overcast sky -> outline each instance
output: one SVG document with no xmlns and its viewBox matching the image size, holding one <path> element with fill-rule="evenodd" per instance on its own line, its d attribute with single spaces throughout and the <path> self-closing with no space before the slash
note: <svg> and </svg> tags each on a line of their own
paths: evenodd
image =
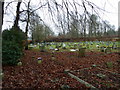
<svg viewBox="0 0 120 90">
<path fill-rule="evenodd" d="M 100 15 L 103 20 L 106 20 L 110 22 L 110 24 L 115 25 L 116 29 L 118 28 L 118 4 L 119 0 L 87 0 L 92 2 L 101 8 L 106 10 L 107 12 L 102 13 L 104 12 L 98 12 L 102 15 Z M 5 30 L 3 29 L 7 29 L 12 28 L 10 27 L 14 24 L 12 22 L 14 21 L 14 17 L 16 8 L 15 4 L 16 6 L 16 3 L 12 3 L 11 5 L 12 9 L 9 9 L 12 11 L 8 12 L 7 10 L 7 14 L 4 15 L 4 19 L 3 28 L 1 29 Z M 47 14 L 43 13 L 41 15 L 41 16 L 51 28 L 55 29 L 54 25 L 52 23 L 50 19 L 49 21 L 49 16 Z M 32 4 L 37 6 L 38 5 L 38 1 L 36 0 L 32 0 Z M 25 25 L 25 23 L 20 23 L 20 28 L 24 29 Z M 80 0 L 75 0 L 76 2 L 80 2 Z M 55 1 L 59 1 L 60 4 L 61 0 L 57 0 Z M 41 0 L 42 2 L 46 0 Z M 46 11 L 44 10 L 41 11 L 44 12 Z M 7 0 L 5 1 L 10 1 L 8 0 Z M 72 0 L 68 0 L 70 1 Z M 23 5 L 22 7 L 24 7 Z"/>
<path fill-rule="evenodd" d="M 115 26 L 117 30 L 118 24 L 118 4 L 119 0 L 90 0 L 95 2 L 94 3 L 102 8 L 106 8 L 104 9 L 110 13 L 105 13 L 102 15 L 103 19 L 108 21 L 112 24 L 115 25 Z"/>
</svg>

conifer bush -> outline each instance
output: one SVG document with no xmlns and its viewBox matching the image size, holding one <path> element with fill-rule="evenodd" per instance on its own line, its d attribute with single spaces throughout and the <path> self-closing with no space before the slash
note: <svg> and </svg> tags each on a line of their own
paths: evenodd
<svg viewBox="0 0 120 90">
<path fill-rule="evenodd" d="M 5 65 L 17 65 L 17 64 L 19 61 L 19 59 L 23 53 L 22 54 L 23 49 L 24 45 L 23 47 L 23 42 L 26 38 L 25 37 L 25 33 L 20 30 L 19 28 L 15 28 L 13 27 L 12 29 L 8 30 L 4 30 L 2 33 L 2 64 Z"/>
</svg>

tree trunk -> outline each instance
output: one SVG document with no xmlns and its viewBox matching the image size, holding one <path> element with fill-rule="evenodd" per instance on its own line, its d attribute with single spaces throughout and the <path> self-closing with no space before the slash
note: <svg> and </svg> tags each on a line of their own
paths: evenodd
<svg viewBox="0 0 120 90">
<path fill-rule="evenodd" d="M 2 29 L 3 21 L 4 9 L 4 2 L 1 2 L 0 0 L 0 33 L 1 33 Z M 0 34 L 0 35 L 1 35 L 1 34 Z"/>
<path fill-rule="evenodd" d="M 25 35 L 26 35 L 26 41 L 25 50 L 28 50 L 28 39 L 27 35 L 28 31 L 28 22 L 27 22 Z"/>
<path fill-rule="evenodd" d="M 28 12 L 28 17 L 26 27 L 25 33 L 26 35 L 26 43 L 25 50 L 28 50 L 28 37 L 27 36 L 29 23 L 29 10 Z"/>
<path fill-rule="evenodd" d="M 0 0 L 0 72 L 2 72 L 2 29 L 3 21 L 4 9 L 4 2 L 1 2 Z M 0 88 L 2 85 L 2 80 L 0 80 Z"/>
<path fill-rule="evenodd" d="M 21 2 L 18 2 L 17 6 L 16 15 L 16 16 L 13 27 L 18 28 L 19 28 L 18 24 L 20 16 L 20 8 Z"/>
<path fill-rule="evenodd" d="M 27 35 L 28 33 L 28 29 L 30 18 L 30 10 L 29 12 L 30 0 L 28 3 L 27 15 L 28 17 L 27 18 L 27 22 L 25 31 L 26 37 L 26 41 L 25 50 L 28 50 L 28 39 Z"/>
<path fill-rule="evenodd" d="M 84 41 L 86 41 L 86 16 L 85 14 L 84 25 Z"/>
</svg>

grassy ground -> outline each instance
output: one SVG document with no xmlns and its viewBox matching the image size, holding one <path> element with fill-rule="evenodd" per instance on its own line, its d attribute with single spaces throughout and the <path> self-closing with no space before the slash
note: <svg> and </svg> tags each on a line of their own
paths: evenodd
<svg viewBox="0 0 120 90">
<path fill-rule="evenodd" d="M 86 51 L 92 51 L 90 50 L 95 51 L 100 51 L 100 47 L 112 47 L 114 43 L 115 44 L 117 48 L 118 46 L 119 48 L 120 42 L 114 42 L 110 41 L 104 42 L 98 42 L 96 41 L 92 42 L 88 41 L 90 42 L 64 42 L 64 45 L 63 42 L 51 42 L 54 44 L 49 45 L 45 45 L 44 49 L 46 50 L 50 50 L 50 48 L 56 49 L 54 48 L 59 48 L 59 51 L 70 51 L 70 49 L 78 49 L 82 47 L 82 48 L 86 48 Z M 39 50 L 40 50 L 40 45 L 36 44 L 36 45 L 33 46 L 35 47 L 31 47 L 34 45 L 30 45 L 28 46 L 33 48 L 32 49 Z M 118 49 L 111 49 L 111 52 L 118 52 Z M 99 48 L 96 46 L 99 45 Z M 64 48 L 65 46 L 65 50 Z"/>
</svg>

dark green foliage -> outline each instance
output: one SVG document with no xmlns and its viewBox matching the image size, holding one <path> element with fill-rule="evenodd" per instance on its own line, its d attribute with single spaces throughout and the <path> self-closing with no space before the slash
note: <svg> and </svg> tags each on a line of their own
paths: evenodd
<svg viewBox="0 0 120 90">
<path fill-rule="evenodd" d="M 2 43 L 2 64 L 5 65 L 16 65 L 19 61 L 18 60 L 22 54 L 22 52 L 20 48 L 17 43 L 10 41 L 6 41 Z"/>
<path fill-rule="evenodd" d="M 23 41 L 26 39 L 25 36 L 24 32 L 21 32 L 23 31 L 18 28 L 14 28 L 14 26 L 12 29 L 8 30 L 4 30 L 2 33 L 2 64 L 5 65 L 16 65 L 19 61 L 18 60 L 22 54 L 23 46 Z"/>
<path fill-rule="evenodd" d="M 106 64 L 107 68 L 113 68 L 113 62 L 107 62 Z"/>
<path fill-rule="evenodd" d="M 15 28 L 13 28 L 9 30 L 4 30 L 2 34 L 3 43 L 5 41 L 12 41 L 17 43 L 17 45 L 18 43 L 20 47 L 23 48 L 23 41 L 27 39 L 26 38 L 24 31 L 23 33 L 22 30 Z"/>
</svg>

